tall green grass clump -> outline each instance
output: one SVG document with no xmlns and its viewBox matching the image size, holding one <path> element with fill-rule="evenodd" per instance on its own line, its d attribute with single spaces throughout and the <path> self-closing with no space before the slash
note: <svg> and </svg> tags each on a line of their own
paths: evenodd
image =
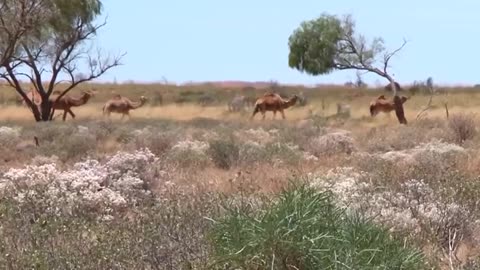
<svg viewBox="0 0 480 270">
<path fill-rule="evenodd" d="M 268 201 L 256 210 L 246 211 L 243 203 L 233 203 L 226 207 L 227 213 L 222 219 L 215 221 L 210 238 L 213 244 L 213 269 L 275 269 L 279 270 L 296 269 L 398 269 L 411 270 L 427 269 L 422 254 L 413 248 L 404 247 L 403 242 L 392 237 L 385 228 L 379 227 L 357 214 L 349 214 L 334 205 L 330 193 L 317 191 L 303 184 L 298 186 L 292 186 L 273 199 Z"/>
</svg>

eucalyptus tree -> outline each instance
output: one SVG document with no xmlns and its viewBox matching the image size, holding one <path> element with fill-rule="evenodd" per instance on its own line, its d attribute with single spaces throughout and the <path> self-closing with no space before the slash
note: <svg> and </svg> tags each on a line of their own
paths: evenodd
<svg viewBox="0 0 480 270">
<path fill-rule="evenodd" d="M 321 75 L 330 73 L 336 70 L 353 70 L 369 72 L 376 74 L 386 79 L 390 82 L 394 98 L 396 116 L 401 124 L 407 124 L 402 103 L 400 98 L 397 93 L 397 84 L 388 72 L 389 62 L 396 53 L 403 49 L 407 42 L 404 40 L 402 46 L 391 52 L 387 52 L 384 45 L 384 40 L 379 37 L 373 38 L 372 42 L 368 42 L 364 35 L 356 33 L 355 28 L 355 23 L 351 15 L 341 17 L 324 13 L 316 19 L 304 21 L 300 25 L 289 37 L 289 52 L 288 61 L 289 67 L 293 68 L 311 75 Z"/>
</svg>

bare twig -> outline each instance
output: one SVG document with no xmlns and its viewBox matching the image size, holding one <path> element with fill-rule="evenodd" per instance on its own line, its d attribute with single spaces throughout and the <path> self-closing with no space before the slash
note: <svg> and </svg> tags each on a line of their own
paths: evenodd
<svg viewBox="0 0 480 270">
<path fill-rule="evenodd" d="M 405 39 L 403 39 L 403 42 L 401 46 L 392 52 L 390 53 L 385 54 L 384 59 L 384 70 L 383 68 L 384 73 L 387 73 L 388 64 L 390 60 L 393 56 L 404 48 L 407 43 L 407 40 Z"/>
<path fill-rule="evenodd" d="M 433 98 L 435 94 L 436 91 L 435 90 L 433 87 L 429 87 L 430 96 L 427 104 L 418 114 L 417 113 L 416 120 L 419 120 L 421 116 L 429 110 L 432 106 Z"/>
</svg>

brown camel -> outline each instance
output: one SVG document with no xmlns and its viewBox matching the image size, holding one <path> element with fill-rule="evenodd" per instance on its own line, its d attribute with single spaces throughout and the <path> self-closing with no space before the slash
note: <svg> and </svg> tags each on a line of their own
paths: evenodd
<svg viewBox="0 0 480 270">
<path fill-rule="evenodd" d="M 31 90 L 30 91 L 26 93 L 26 95 L 28 98 L 30 100 L 35 104 L 38 106 L 41 104 L 41 98 L 40 93 L 35 89 L 37 88 L 31 88 Z M 21 104 L 25 106 L 27 106 L 27 105 L 26 101 L 21 97 L 23 96 L 19 96 L 20 101 L 21 99 Z"/>
<path fill-rule="evenodd" d="M 387 100 L 384 95 L 380 95 L 377 99 L 373 100 L 370 104 L 370 113 L 372 117 L 376 116 L 379 112 L 388 113 L 395 110 L 395 105 L 393 100 Z M 409 98 L 404 96 L 401 96 L 400 99 L 403 105 Z"/>
<path fill-rule="evenodd" d="M 130 116 L 129 111 L 133 109 L 137 109 L 145 104 L 147 100 L 146 97 L 142 96 L 140 97 L 140 101 L 136 102 L 132 102 L 132 101 L 125 97 L 123 97 L 117 94 L 118 95 L 114 95 L 111 99 L 107 101 L 103 107 L 103 114 L 109 116 L 113 112 L 122 114 L 121 120 L 122 119 L 123 119 L 126 114 L 130 119 Z"/>
<path fill-rule="evenodd" d="M 299 96 L 295 95 L 288 100 L 284 100 L 279 94 L 273 93 L 266 93 L 265 95 L 257 100 L 254 105 L 254 110 L 251 119 L 253 119 L 255 115 L 259 112 L 263 115 L 262 119 L 265 119 L 266 111 L 273 111 L 273 119 L 275 119 L 277 110 L 282 114 L 282 118 L 285 119 L 284 110 L 296 104 Z"/>
<path fill-rule="evenodd" d="M 57 101 L 56 100 L 61 93 L 60 91 L 54 91 L 50 97 L 49 96 L 49 101 L 52 102 L 52 107 L 54 111 L 57 110 L 63 110 L 63 121 L 67 120 L 66 119 L 67 113 L 68 113 L 73 117 L 71 118 L 75 118 L 75 114 L 72 112 L 71 107 L 76 107 L 81 106 L 87 103 L 90 98 L 94 95 L 94 91 L 84 91 L 80 97 L 74 97 L 67 95 L 64 96 Z"/>
</svg>

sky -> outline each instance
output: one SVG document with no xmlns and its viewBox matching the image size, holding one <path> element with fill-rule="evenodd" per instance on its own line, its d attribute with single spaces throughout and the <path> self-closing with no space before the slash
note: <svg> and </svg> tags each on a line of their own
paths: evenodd
<svg viewBox="0 0 480 270">
<path fill-rule="evenodd" d="M 232 1 L 218 0 L 189 1 L 183 0 L 168 1 L 150 0 L 122 1 L 114 0 L 103 0 L 104 12 L 100 21 L 107 17 L 107 24 L 99 31 L 96 42 L 103 50 L 112 54 L 126 52 L 122 60 L 123 65 L 112 69 L 102 77 L 101 81 L 169 82 L 176 83 L 235 80 L 246 81 L 276 81 L 280 83 L 312 85 L 326 83 L 342 84 L 350 80 L 355 80 L 355 72 L 345 71 L 335 71 L 327 75 L 311 76 L 288 67 L 288 38 L 302 21 L 314 19 L 325 12 L 338 15 L 351 14 L 356 22 L 356 30 L 370 40 L 375 37 L 383 37 L 387 50 L 393 50 L 402 44 L 403 38 L 408 41 L 406 47 L 392 59 L 390 71 L 398 82 L 410 83 L 416 80 L 425 80 L 431 76 L 436 84 L 451 85 L 466 85 L 480 83 L 480 69 L 476 68 L 479 59 L 480 26 L 480 0 L 458 0 L 454 1 L 438 0 L 404 0 L 400 1 L 356 0 L 255 0 Z M 371 84 L 386 83 L 383 78 L 373 75 L 364 75 L 364 80 Z"/>
</svg>

